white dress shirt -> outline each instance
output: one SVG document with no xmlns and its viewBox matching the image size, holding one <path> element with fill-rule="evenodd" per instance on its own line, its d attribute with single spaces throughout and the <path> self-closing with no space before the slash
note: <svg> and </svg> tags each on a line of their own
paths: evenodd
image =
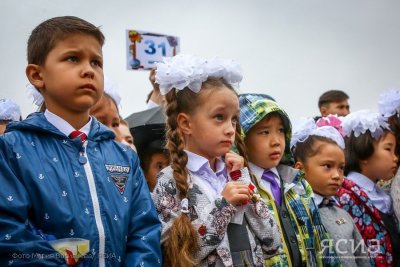
<svg viewBox="0 0 400 267">
<path fill-rule="evenodd" d="M 265 170 L 265 169 L 262 168 L 250 162 L 249 163 L 249 168 L 251 172 L 251 173 L 255 175 L 258 182 L 262 187 L 264 189 L 265 189 L 272 195 L 271 187 L 269 182 L 261 178 Z M 273 168 L 269 169 L 269 170 L 273 172 L 275 180 L 276 180 L 280 188 L 281 184 L 278 171 L 277 170 L 274 166 Z"/>
<path fill-rule="evenodd" d="M 189 151 L 185 150 L 188 156 L 187 169 L 191 172 L 197 176 L 201 178 L 201 179 L 207 187 L 209 192 L 216 198 L 220 196 L 223 189 L 228 181 L 227 177 L 226 168 L 225 162 L 221 159 L 217 158 L 216 165 L 216 171 L 214 172 L 211 168 L 208 159 L 196 154 Z"/>
<path fill-rule="evenodd" d="M 334 196 L 326 197 L 322 196 L 317 193 L 314 192 L 314 196 L 313 194 L 315 204 L 318 206 L 322 203 L 324 199 L 328 199 L 334 201 L 332 202 L 338 205 L 339 204 L 335 197 Z"/>
<path fill-rule="evenodd" d="M 46 109 L 44 113 L 45 118 L 54 126 L 61 132 L 67 136 L 67 138 L 70 134 L 70 133 L 76 130 L 78 130 L 84 133 L 85 133 L 87 137 L 89 135 L 92 119 L 90 116 L 89 122 L 86 124 L 80 129 L 75 129 L 66 121 L 62 118 Z"/>
</svg>

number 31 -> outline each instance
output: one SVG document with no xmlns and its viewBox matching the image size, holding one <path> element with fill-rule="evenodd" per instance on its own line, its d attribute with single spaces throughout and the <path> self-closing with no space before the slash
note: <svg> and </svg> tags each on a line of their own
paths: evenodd
<svg viewBox="0 0 400 267">
<path fill-rule="evenodd" d="M 143 51 L 146 51 L 144 52 L 151 55 L 155 54 L 157 49 L 156 50 L 155 43 L 155 42 L 151 40 L 146 40 L 145 43 L 149 47 Z M 166 56 L 166 47 L 164 42 L 162 42 L 156 47 L 162 49 L 162 56 Z"/>
</svg>

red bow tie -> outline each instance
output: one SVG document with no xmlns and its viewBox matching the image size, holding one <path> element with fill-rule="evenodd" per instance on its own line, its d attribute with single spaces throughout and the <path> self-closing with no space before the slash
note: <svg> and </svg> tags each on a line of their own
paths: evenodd
<svg viewBox="0 0 400 267">
<path fill-rule="evenodd" d="M 84 133 L 80 131 L 76 130 L 72 132 L 71 132 L 69 136 L 69 138 L 74 139 L 78 137 L 80 137 L 80 138 L 82 142 L 82 143 L 86 141 L 87 137 L 88 136 Z"/>
</svg>

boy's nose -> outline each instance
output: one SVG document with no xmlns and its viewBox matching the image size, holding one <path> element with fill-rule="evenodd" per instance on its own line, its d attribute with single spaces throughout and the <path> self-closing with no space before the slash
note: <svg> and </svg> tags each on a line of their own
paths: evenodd
<svg viewBox="0 0 400 267">
<path fill-rule="evenodd" d="M 273 146 L 277 146 L 280 145 L 280 139 L 278 135 L 272 134 L 271 137 L 271 143 Z"/>
<path fill-rule="evenodd" d="M 83 68 L 82 73 L 83 77 L 93 78 L 94 76 L 94 71 L 92 65 L 89 63 L 88 63 L 83 66 Z"/>
</svg>

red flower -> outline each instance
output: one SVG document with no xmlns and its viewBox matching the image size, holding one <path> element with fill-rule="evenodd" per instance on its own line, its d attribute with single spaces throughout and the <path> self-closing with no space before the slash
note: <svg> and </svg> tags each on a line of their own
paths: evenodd
<svg viewBox="0 0 400 267">
<path fill-rule="evenodd" d="M 241 177 L 241 172 L 240 170 L 237 170 L 230 172 L 230 175 L 232 179 L 232 180 L 236 181 L 237 180 Z"/>
<path fill-rule="evenodd" d="M 372 225 L 369 225 L 365 227 L 363 235 L 364 235 L 366 239 L 371 239 L 375 238 L 376 234 L 376 231 Z"/>
<path fill-rule="evenodd" d="M 248 188 L 252 191 L 254 191 L 255 187 L 254 184 L 250 183 L 248 186 Z"/>
<path fill-rule="evenodd" d="M 205 225 L 201 225 L 198 230 L 198 233 L 202 236 L 204 236 L 206 232 L 206 230 L 207 230 Z"/>
</svg>

